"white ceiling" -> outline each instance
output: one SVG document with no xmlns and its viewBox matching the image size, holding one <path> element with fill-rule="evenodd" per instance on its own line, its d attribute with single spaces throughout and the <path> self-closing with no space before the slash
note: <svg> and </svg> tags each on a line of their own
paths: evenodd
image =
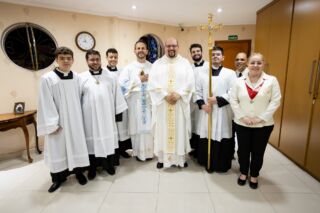
<svg viewBox="0 0 320 213">
<path fill-rule="evenodd" d="M 145 21 L 155 23 L 165 24 L 177 26 L 179 25 L 186 26 L 196 26 L 207 22 L 207 16 L 209 12 L 213 13 L 214 15 L 215 22 L 225 25 L 232 25 L 255 24 L 256 18 L 256 11 L 273 0 L 76 0 L 0 0 L 0 2 L 5 2 L 56 9 L 61 10 L 85 13 L 103 16 L 109 16 L 133 20 Z M 217 8 L 222 8 L 222 13 L 217 13 Z M 132 5 L 136 5 L 136 10 L 131 9 Z"/>
</svg>

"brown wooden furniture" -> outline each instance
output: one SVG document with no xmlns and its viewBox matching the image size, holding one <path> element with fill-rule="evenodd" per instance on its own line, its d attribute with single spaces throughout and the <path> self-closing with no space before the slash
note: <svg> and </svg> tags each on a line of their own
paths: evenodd
<svg viewBox="0 0 320 213">
<path fill-rule="evenodd" d="M 266 6 L 257 13 L 257 19 L 256 42 L 255 49 L 266 56 L 267 66 L 267 71 L 278 78 L 282 91 L 283 96 L 282 113 L 279 109 L 275 117 L 277 128 L 275 128 L 273 135 L 269 142 L 301 167 L 320 180 L 320 116 L 320 100 L 319 96 L 320 72 L 320 0 L 275 0 Z"/>
<path fill-rule="evenodd" d="M 30 164 L 33 160 L 30 155 L 29 148 L 29 134 L 27 129 L 27 125 L 29 124 L 33 124 L 35 129 L 36 143 L 36 147 L 39 154 L 41 154 L 41 150 L 39 149 L 37 133 L 37 125 L 34 116 L 36 114 L 36 110 L 30 110 L 32 111 L 27 111 L 23 114 L 18 114 L 16 115 L 12 113 L 4 114 L 0 114 L 0 131 L 6 131 L 10 129 L 18 128 L 18 127 L 22 128 L 25 138 L 26 145 L 28 158 Z"/>
</svg>

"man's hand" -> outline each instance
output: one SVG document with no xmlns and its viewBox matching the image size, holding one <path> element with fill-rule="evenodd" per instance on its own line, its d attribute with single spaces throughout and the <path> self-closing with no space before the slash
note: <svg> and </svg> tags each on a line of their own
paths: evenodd
<svg viewBox="0 0 320 213">
<path fill-rule="evenodd" d="M 175 103 L 182 97 L 177 93 L 173 92 L 171 93 L 165 97 L 165 99 L 169 104 L 173 105 L 177 104 Z"/>
<path fill-rule="evenodd" d="M 201 106 L 202 110 L 203 110 L 209 114 L 210 112 L 211 114 L 212 109 L 210 104 L 205 104 Z"/>
<path fill-rule="evenodd" d="M 213 96 L 208 98 L 208 102 L 211 106 L 217 103 L 217 101 L 216 96 Z"/>
<path fill-rule="evenodd" d="M 62 129 L 62 127 L 61 126 L 57 126 L 59 127 L 53 132 L 50 134 L 55 134 L 59 133 Z"/>
<path fill-rule="evenodd" d="M 242 118 L 241 117 L 240 121 L 245 124 L 249 126 L 253 124 L 251 120 L 252 119 L 246 116 Z"/>
<path fill-rule="evenodd" d="M 140 78 L 141 82 L 147 82 L 148 80 L 148 74 L 143 74 L 145 75 L 140 75 Z"/>
<path fill-rule="evenodd" d="M 258 117 L 254 117 L 250 119 L 252 120 L 251 121 L 253 125 L 259 124 L 262 123 L 266 122 Z"/>
</svg>

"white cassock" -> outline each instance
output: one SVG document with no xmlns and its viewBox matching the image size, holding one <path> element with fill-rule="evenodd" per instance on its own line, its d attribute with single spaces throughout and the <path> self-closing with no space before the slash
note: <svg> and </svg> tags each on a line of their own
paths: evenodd
<svg viewBox="0 0 320 213">
<path fill-rule="evenodd" d="M 122 121 L 118 122 L 116 122 L 118 129 L 118 133 L 119 141 L 125 141 L 129 139 L 130 138 L 129 134 L 128 123 L 129 125 L 128 110 L 126 110 L 122 112 Z M 123 69 L 119 68 L 116 69 L 118 70 L 112 70 L 107 67 L 107 71 L 108 70 L 112 73 L 114 73 L 117 77 L 118 80 L 121 73 Z"/>
<path fill-rule="evenodd" d="M 220 141 L 224 138 L 232 138 L 232 125 L 233 113 L 230 104 L 223 107 L 218 107 L 218 105 L 214 103 L 212 110 L 212 120 L 211 139 L 216 141 Z M 219 96 L 223 98 L 229 102 L 229 94 L 230 90 L 235 82 L 236 78 L 236 74 L 233 70 L 223 67 L 220 72 L 218 76 L 212 76 L 212 92 L 213 96 Z M 207 103 L 209 92 L 208 70 L 209 66 L 206 66 L 207 69 L 201 72 L 198 72 L 196 79 L 196 99 L 199 100 L 200 99 Z M 208 138 L 208 114 L 204 110 L 200 110 L 200 121 L 201 125 L 199 127 L 200 138 Z"/>
<path fill-rule="evenodd" d="M 191 97 L 194 90 L 194 76 L 192 68 L 189 62 L 184 58 L 179 55 L 173 59 L 169 58 L 165 55 L 154 63 L 149 77 L 149 87 L 152 104 L 152 125 L 155 143 L 154 152 L 158 157 L 159 163 L 164 163 L 164 167 L 168 167 L 175 165 L 183 167 L 186 160 L 185 158 L 187 153 L 191 151 L 189 140 L 191 136 L 190 103 Z M 176 92 L 182 97 L 176 103 L 175 105 L 170 105 L 164 98 L 171 92 Z"/>
<path fill-rule="evenodd" d="M 199 131 L 201 124 L 201 120 L 200 115 L 201 117 L 201 111 L 196 103 L 197 99 L 197 97 L 196 93 L 194 93 L 191 102 L 191 119 L 192 129 L 192 133 L 199 135 L 200 135 L 200 131 Z M 206 73 L 209 66 L 209 63 L 206 61 L 205 60 L 203 64 L 199 66 L 195 66 L 195 64 L 192 64 L 192 66 L 194 73 L 195 79 L 195 81 L 199 73 L 203 72 Z"/>
<path fill-rule="evenodd" d="M 104 158 L 115 153 L 115 149 L 118 148 L 118 132 L 116 122 L 115 115 L 121 113 L 127 109 L 127 105 L 122 94 L 118 83 L 116 74 L 112 73 L 105 69 L 102 69 L 101 75 L 93 75 L 88 71 L 81 73 L 80 76 L 81 82 L 80 87 L 82 95 L 81 99 L 86 139 L 88 148 L 88 153 L 96 156 L 94 157 L 102 157 Z"/>
<path fill-rule="evenodd" d="M 43 75 L 40 80 L 40 91 L 38 103 L 37 124 L 38 136 L 45 135 L 44 152 L 44 161 L 49 167 L 51 173 L 57 173 L 69 169 L 70 172 L 75 168 L 88 166 L 89 164 L 88 154 L 84 131 L 80 100 L 79 77 L 76 73 L 73 72 L 73 79 L 61 79 L 53 70 Z M 57 132 L 55 132 L 60 126 L 62 128 Z"/>
<path fill-rule="evenodd" d="M 141 82 L 140 78 L 140 74 L 143 69 L 144 74 L 149 74 L 152 64 L 147 61 L 144 63 L 139 63 L 138 61 L 134 61 L 125 67 L 121 73 L 119 79 L 120 84 L 122 91 L 125 96 L 128 105 L 129 123 L 129 133 L 131 137 L 133 151 L 133 155 L 138 157 L 141 160 L 145 160 L 153 157 L 153 137 L 151 133 L 151 102 L 150 97 L 148 93 L 148 82 Z"/>
</svg>

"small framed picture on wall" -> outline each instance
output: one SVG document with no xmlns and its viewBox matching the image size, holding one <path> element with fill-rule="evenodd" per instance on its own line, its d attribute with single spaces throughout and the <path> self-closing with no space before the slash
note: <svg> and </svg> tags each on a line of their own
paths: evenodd
<svg viewBox="0 0 320 213">
<path fill-rule="evenodd" d="M 24 112 L 25 107 L 25 103 L 23 102 L 16 102 L 14 105 L 14 114 L 23 114 Z"/>
</svg>

